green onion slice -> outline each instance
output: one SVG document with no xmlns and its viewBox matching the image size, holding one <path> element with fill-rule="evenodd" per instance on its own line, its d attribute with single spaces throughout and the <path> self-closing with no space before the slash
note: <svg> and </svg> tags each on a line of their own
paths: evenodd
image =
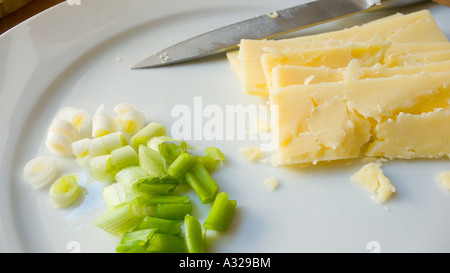
<svg viewBox="0 0 450 273">
<path fill-rule="evenodd" d="M 49 190 L 49 197 L 52 204 L 57 208 L 63 208 L 68 206 L 74 202 L 78 196 L 80 191 L 80 188 L 78 184 L 79 178 L 78 174 L 69 174 L 61 177 L 56 180 L 51 186 Z"/>
<path fill-rule="evenodd" d="M 213 230 L 222 232 L 227 230 L 235 213 L 236 201 L 228 199 L 228 194 L 224 192 L 220 192 L 222 193 L 218 193 L 211 209 L 204 223 L 203 222 L 203 227 L 208 230 Z"/>
</svg>

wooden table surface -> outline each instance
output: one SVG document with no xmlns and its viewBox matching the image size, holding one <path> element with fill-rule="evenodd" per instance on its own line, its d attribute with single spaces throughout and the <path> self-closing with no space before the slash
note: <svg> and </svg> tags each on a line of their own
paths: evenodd
<svg viewBox="0 0 450 273">
<path fill-rule="evenodd" d="M 33 0 L 32 2 L 18 10 L 0 19 L 0 34 L 1 34 L 18 24 L 27 19 L 55 5 L 66 1 L 64 0 Z"/>
</svg>

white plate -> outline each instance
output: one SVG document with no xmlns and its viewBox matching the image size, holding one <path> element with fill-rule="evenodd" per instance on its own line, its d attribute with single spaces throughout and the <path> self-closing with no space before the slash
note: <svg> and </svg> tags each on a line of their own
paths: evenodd
<svg viewBox="0 0 450 273">
<path fill-rule="evenodd" d="M 118 240 L 94 226 L 91 222 L 106 210 L 100 195 L 103 183 L 92 181 L 83 174 L 81 183 L 85 190 L 83 200 L 68 209 L 56 210 L 49 203 L 47 190 L 34 190 L 24 180 L 22 170 L 26 162 L 43 150 L 46 131 L 51 118 L 60 107 L 68 105 L 84 108 L 92 113 L 102 103 L 109 112 L 118 103 L 129 102 L 145 112 L 149 120 L 159 121 L 169 128 L 179 118 L 171 116 L 171 110 L 177 105 L 186 105 L 193 109 L 194 97 L 201 98 L 203 105 L 217 105 L 224 110 L 225 106 L 262 102 L 257 99 L 242 94 L 239 84 L 223 55 L 180 65 L 149 70 L 134 71 L 129 68 L 147 56 L 174 43 L 217 27 L 307 1 L 234 0 L 222 1 L 192 0 L 188 1 L 104 0 L 91 1 L 81 0 L 81 5 L 60 4 L 30 19 L 0 36 L 0 152 L 1 156 L 0 207 L 1 225 L 0 250 L 8 252 L 114 252 Z M 222 191 L 228 192 L 231 198 L 237 200 L 238 208 L 230 230 L 209 240 L 210 252 L 369 252 L 376 249 L 385 252 L 450 252 L 450 193 L 443 190 L 436 180 L 437 172 L 450 168 L 447 160 L 387 162 L 384 166 L 385 173 L 397 187 L 397 194 L 386 206 L 374 203 L 364 189 L 350 181 L 350 177 L 361 165 L 360 160 L 348 165 L 332 165 L 298 170 L 276 168 L 262 164 L 250 163 L 241 158 L 238 148 L 246 144 L 239 140 L 215 141 L 202 140 L 193 143 L 204 147 L 215 146 L 222 148 L 230 162 L 214 175 Z M 369 21 L 394 12 L 388 11 L 356 16 L 302 31 L 297 34 L 308 34 L 347 27 Z M 432 4 L 425 4 L 399 10 L 406 13 L 428 7 L 448 38 L 450 34 L 448 19 L 450 9 Z M 279 179 L 280 187 L 272 193 L 262 182 L 271 175 Z M 203 221 L 208 208 L 197 204 L 194 208 L 196 215 Z M 71 162 L 58 162 L 71 167 Z"/>
</svg>

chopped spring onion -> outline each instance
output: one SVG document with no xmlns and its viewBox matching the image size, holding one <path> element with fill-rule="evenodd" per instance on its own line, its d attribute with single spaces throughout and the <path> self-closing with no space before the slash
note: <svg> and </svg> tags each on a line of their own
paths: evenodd
<svg viewBox="0 0 450 273">
<path fill-rule="evenodd" d="M 114 150 L 111 153 L 111 161 L 114 166 L 119 169 L 123 169 L 127 167 L 134 166 L 138 166 L 139 164 L 139 156 L 137 152 L 129 145 L 127 145 Z"/>
<path fill-rule="evenodd" d="M 169 142 L 174 141 L 178 141 L 172 137 L 165 135 L 160 135 L 162 136 L 157 136 L 153 137 L 147 142 L 147 146 L 152 149 L 158 152 L 160 152 L 159 147 L 161 143 Z"/>
<path fill-rule="evenodd" d="M 150 216 L 155 216 L 156 214 L 156 205 L 147 202 L 147 198 L 142 196 L 137 196 L 132 202 L 132 208 L 135 215 L 138 215 L 143 217 Z"/>
<path fill-rule="evenodd" d="M 26 164 L 23 171 L 24 171 L 25 178 L 32 187 L 36 188 L 41 188 L 53 181 L 57 174 L 58 170 L 57 163 L 55 158 L 51 156 L 40 156 L 32 159 Z"/>
<path fill-rule="evenodd" d="M 156 212 L 155 216 L 159 218 L 175 220 L 183 220 L 186 215 L 191 214 L 192 209 L 192 205 L 189 201 L 189 203 L 161 203 L 157 204 L 156 208 Z"/>
<path fill-rule="evenodd" d="M 71 122 L 67 120 L 61 119 L 54 119 L 51 124 L 49 128 L 49 132 L 55 132 L 63 134 L 68 136 L 73 140 L 71 141 L 77 140 L 79 132 L 78 133 L 78 128 Z"/>
<path fill-rule="evenodd" d="M 94 220 L 94 224 L 98 227 L 116 236 L 123 236 L 127 232 L 131 231 L 143 220 L 143 216 L 135 214 L 133 208 L 133 201 L 119 205 L 108 211 L 106 213 Z"/>
<path fill-rule="evenodd" d="M 181 153 L 186 152 L 187 152 L 187 146 L 186 142 L 183 141 L 178 145 L 174 143 L 170 143 L 164 142 L 159 145 L 159 153 L 165 158 L 168 163 L 169 164 L 173 163 L 173 162 Z"/>
<path fill-rule="evenodd" d="M 185 176 L 185 180 L 187 184 L 191 187 L 200 199 L 200 201 L 204 204 L 211 202 L 214 198 L 202 185 L 195 175 L 191 172 L 187 172 Z"/>
<path fill-rule="evenodd" d="M 219 161 L 222 161 L 226 159 L 224 154 L 223 154 L 221 150 L 215 147 L 209 147 L 204 150 L 206 156 L 212 157 L 213 158 Z"/>
<path fill-rule="evenodd" d="M 142 129 L 145 123 L 145 117 L 143 113 L 138 111 L 134 106 L 128 103 L 122 103 L 115 106 L 114 110 L 117 114 L 116 120 L 118 124 L 120 124 L 124 132 L 129 135 L 133 135 Z"/>
<path fill-rule="evenodd" d="M 117 131 L 118 129 L 117 123 L 115 119 L 111 116 L 105 113 L 104 112 L 104 105 L 102 104 L 97 110 L 94 115 L 92 119 L 92 136 L 95 137 L 100 137 Z"/>
<path fill-rule="evenodd" d="M 103 155 L 107 155 L 108 153 L 100 137 L 96 137 L 98 138 L 92 138 L 88 143 L 88 153 L 91 157 L 95 157 Z"/>
<path fill-rule="evenodd" d="M 134 135 L 133 135 L 130 140 L 132 145 L 136 150 L 141 144 L 146 145 L 147 145 L 147 143 L 152 137 L 165 135 L 166 131 L 165 127 L 161 124 L 156 122 L 151 122 L 148 124 Z"/>
<path fill-rule="evenodd" d="M 113 181 L 118 171 L 113 165 L 111 161 L 111 155 L 102 155 L 100 156 L 94 157 L 90 160 L 89 167 L 90 173 L 93 177 L 99 181 Z"/>
<path fill-rule="evenodd" d="M 176 235 L 171 235 L 163 233 L 156 232 L 148 242 L 147 244 L 146 251 L 150 253 L 185 253 L 186 251 L 185 241 L 183 237 Z"/>
<path fill-rule="evenodd" d="M 88 167 L 90 163 L 90 161 L 92 158 L 93 157 L 89 155 L 85 155 L 87 156 L 76 158 L 75 159 L 76 163 L 80 166 L 83 167 Z"/>
<path fill-rule="evenodd" d="M 175 235 L 181 234 L 181 225 L 182 225 L 181 221 L 165 219 L 155 217 L 151 216 L 146 216 L 138 226 L 137 226 L 135 230 L 152 229 L 150 228 L 157 229 L 159 233 L 163 233 Z"/>
<path fill-rule="evenodd" d="M 46 141 L 46 146 L 53 154 L 61 156 L 68 157 L 72 155 L 72 150 L 71 145 L 73 141 L 73 140 L 70 136 L 58 132 L 50 131 L 47 136 Z"/>
<path fill-rule="evenodd" d="M 228 199 L 228 193 L 222 192 L 217 194 L 211 209 L 204 223 L 203 222 L 203 227 L 207 230 L 213 230 L 222 232 L 227 230 L 235 213 L 236 201 Z"/>
<path fill-rule="evenodd" d="M 56 180 L 51 186 L 49 192 L 49 197 L 52 204 L 57 208 L 63 208 L 68 206 L 76 200 L 80 191 L 80 188 L 78 184 L 79 176 L 76 174 L 69 174 L 61 177 Z"/>
<path fill-rule="evenodd" d="M 155 177 L 165 176 L 166 174 L 166 163 L 164 158 L 157 152 L 151 149 L 144 145 L 140 145 L 139 148 L 139 161 L 140 165 L 150 176 Z"/>
<path fill-rule="evenodd" d="M 116 248 L 116 253 L 143 253 L 147 252 L 146 247 L 147 242 L 152 238 L 155 233 L 156 233 L 157 229 L 143 229 L 139 230 L 127 232 L 123 235 L 120 242 Z"/>
<path fill-rule="evenodd" d="M 122 183 L 112 183 L 104 188 L 102 192 L 102 195 L 108 209 L 111 209 L 115 207 L 124 203 L 130 202 L 135 198 L 134 193 L 134 192 L 131 188 L 126 185 Z"/>
<path fill-rule="evenodd" d="M 205 242 L 203 236 L 203 232 L 202 227 L 198 219 L 190 215 L 186 215 L 184 219 L 184 226 L 185 236 L 187 251 L 190 253 L 205 253 Z"/>
<path fill-rule="evenodd" d="M 205 167 L 201 163 L 197 162 L 191 169 L 191 170 L 186 173 L 185 178 L 186 181 L 197 194 L 203 204 L 209 203 L 214 200 L 218 191 L 218 186 Z"/>
<path fill-rule="evenodd" d="M 167 171 L 169 175 L 170 175 L 179 181 L 183 181 L 185 175 L 192 167 L 195 163 L 195 160 L 193 156 L 188 153 L 183 152 L 178 156 L 173 163 L 169 165 Z"/>
<path fill-rule="evenodd" d="M 115 132 L 99 137 L 100 138 L 107 153 L 110 153 L 115 150 L 126 145 L 128 145 L 127 141 L 121 132 Z"/>
<path fill-rule="evenodd" d="M 179 196 L 171 195 L 162 195 L 160 196 L 153 196 L 149 198 L 145 201 L 148 205 L 167 204 L 185 203 L 189 203 L 189 196 L 185 196 L 177 195 Z"/>
<path fill-rule="evenodd" d="M 88 155 L 89 149 L 89 145 L 90 139 L 88 138 L 82 138 L 84 139 L 77 140 L 71 143 L 72 153 L 76 158 L 80 158 Z"/>
<path fill-rule="evenodd" d="M 132 188 L 134 184 L 142 182 L 147 180 L 151 178 L 150 176 L 142 167 L 138 166 L 132 166 L 124 168 L 117 172 L 115 178 L 118 183 L 122 183 Z"/>
<path fill-rule="evenodd" d="M 89 113 L 85 110 L 69 106 L 67 106 L 60 109 L 55 116 L 55 117 L 59 119 L 63 119 L 67 120 L 71 122 L 76 126 L 82 136 L 86 135 L 86 137 L 89 132 L 90 134 L 91 125 L 91 121 Z"/>
<path fill-rule="evenodd" d="M 169 177 L 153 177 L 149 179 L 133 185 L 133 188 L 137 194 L 145 196 L 162 195 L 166 195 L 172 193 L 178 185 L 178 183 L 176 179 Z"/>
<path fill-rule="evenodd" d="M 139 215 L 143 217 L 148 216 L 153 216 L 161 218 L 177 220 L 173 218 L 174 211 L 176 207 L 171 206 L 163 207 L 161 209 L 161 205 L 181 205 L 177 208 L 182 208 L 184 210 L 176 213 L 184 215 L 190 211 L 191 204 L 188 196 L 159 195 L 161 196 L 152 196 L 148 198 L 143 196 L 138 196 L 132 201 L 133 205 L 134 214 Z M 158 216 L 157 213 L 158 205 L 160 205 L 160 213 Z M 167 217 L 159 217 L 162 215 L 164 216 L 166 213 Z M 176 215 L 178 219 L 179 215 Z"/>
<path fill-rule="evenodd" d="M 206 168 L 208 172 L 212 173 L 216 168 L 217 166 L 217 160 L 209 156 L 195 156 L 196 160 Z"/>
<path fill-rule="evenodd" d="M 106 135 L 90 139 L 88 143 L 88 152 L 92 157 L 109 154 L 113 151 L 124 146 L 129 145 L 121 132 L 115 132 Z"/>
</svg>

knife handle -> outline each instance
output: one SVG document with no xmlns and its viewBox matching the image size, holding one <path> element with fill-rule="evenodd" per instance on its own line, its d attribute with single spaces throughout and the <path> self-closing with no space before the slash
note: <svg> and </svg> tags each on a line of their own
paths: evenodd
<svg viewBox="0 0 450 273">
<path fill-rule="evenodd" d="M 444 5 L 448 7 L 450 7 L 450 0 L 434 0 L 432 1 L 443 5 Z"/>
</svg>

